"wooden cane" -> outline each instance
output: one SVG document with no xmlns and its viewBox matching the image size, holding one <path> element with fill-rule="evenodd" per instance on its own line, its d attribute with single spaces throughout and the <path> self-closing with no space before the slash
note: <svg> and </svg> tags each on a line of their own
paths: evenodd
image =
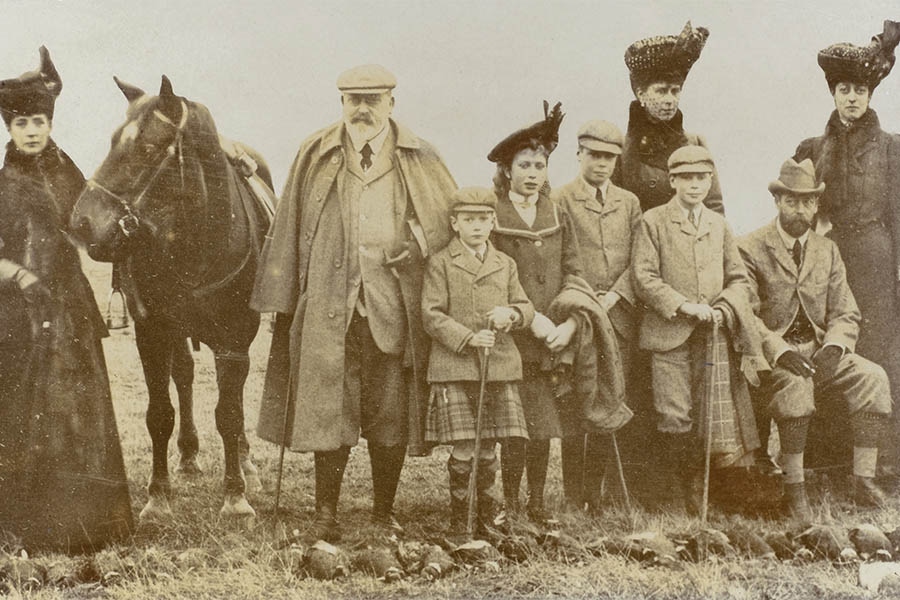
<svg viewBox="0 0 900 600">
<path fill-rule="evenodd" d="M 476 411 L 475 437 L 472 461 L 468 486 L 468 502 L 466 536 L 469 541 L 473 540 L 476 508 L 476 491 L 482 432 L 482 422 L 484 401 L 490 354 L 490 348 L 486 347 L 479 353 L 480 363 L 480 382 L 479 393 Z"/>
<path fill-rule="evenodd" d="M 273 514 L 273 529 L 277 529 L 280 497 L 282 484 L 285 453 L 285 449 L 287 444 L 287 435 L 289 424 L 289 417 L 291 396 L 293 388 L 293 376 L 292 371 L 289 371 L 288 380 L 288 385 L 286 389 L 283 411 L 283 416 L 281 440 L 278 466 L 277 471 L 276 485 Z M 277 324 L 277 314 L 276 316 L 276 326 Z"/>
<path fill-rule="evenodd" d="M 706 391 L 706 424 L 704 456 L 704 476 L 703 493 L 700 518 L 701 526 L 707 526 L 711 461 L 713 414 L 712 400 L 715 393 L 716 383 L 714 379 L 715 371 L 712 377 L 708 377 L 708 383 Z M 709 367 L 714 370 L 719 362 L 718 349 L 718 324 L 713 320 L 711 333 L 713 349 Z"/>
</svg>

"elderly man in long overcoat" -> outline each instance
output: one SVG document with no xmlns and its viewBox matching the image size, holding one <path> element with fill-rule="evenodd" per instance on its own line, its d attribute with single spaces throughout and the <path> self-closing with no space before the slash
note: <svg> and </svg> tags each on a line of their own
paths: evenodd
<svg viewBox="0 0 900 600">
<path fill-rule="evenodd" d="M 419 307 L 425 257 L 449 242 L 449 198 L 457 186 L 439 155 L 429 144 L 390 118 L 396 81 L 392 74 L 378 65 L 366 65 L 345 71 L 338 79 L 344 119 L 313 134 L 302 145 L 294 163 L 264 249 L 251 305 L 259 312 L 278 312 L 258 428 L 259 437 L 302 452 L 315 452 L 316 514 L 312 534 L 331 542 L 341 538 L 335 513 L 348 454 L 361 435 L 367 439 L 373 477 L 373 522 L 389 531 L 403 532 L 393 515 L 393 502 L 407 447 L 411 454 L 423 453 L 424 411 L 428 397 L 424 374 L 429 342 L 422 329 Z"/>
</svg>

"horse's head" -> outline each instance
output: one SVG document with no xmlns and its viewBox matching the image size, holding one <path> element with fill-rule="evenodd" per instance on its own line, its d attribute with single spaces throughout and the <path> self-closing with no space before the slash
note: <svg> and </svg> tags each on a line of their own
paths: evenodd
<svg viewBox="0 0 900 600">
<path fill-rule="evenodd" d="M 185 155 L 185 140 L 188 127 L 189 107 L 197 106 L 174 94 L 170 80 L 163 75 L 159 96 L 149 96 L 140 89 L 115 78 L 116 83 L 129 102 L 125 121 L 112 135 L 110 152 L 89 181 L 74 208 L 70 222 L 73 232 L 86 243 L 88 252 L 94 260 L 113 261 L 121 259 L 138 236 L 151 235 L 165 245 L 174 241 L 186 196 L 197 196 L 196 185 L 190 185 L 197 179 L 185 173 L 189 168 Z"/>
</svg>

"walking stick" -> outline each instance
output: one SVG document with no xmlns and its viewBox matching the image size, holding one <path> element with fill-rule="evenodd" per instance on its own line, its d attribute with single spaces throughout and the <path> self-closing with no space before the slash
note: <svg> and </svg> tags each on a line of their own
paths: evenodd
<svg viewBox="0 0 900 600">
<path fill-rule="evenodd" d="M 707 525 L 711 461 L 713 414 L 712 402 L 715 391 L 716 382 L 714 378 L 716 372 L 712 372 L 713 377 L 708 378 L 710 384 L 706 386 L 706 427 L 704 443 L 704 474 L 703 493 L 700 518 L 703 528 Z M 718 350 L 718 324 L 713 319 L 712 328 L 712 358 L 709 363 L 710 368 L 715 369 L 719 361 Z"/>
<path fill-rule="evenodd" d="M 466 536 L 469 541 L 473 540 L 476 505 L 476 491 L 482 432 L 482 422 L 486 383 L 487 379 L 490 354 L 490 348 L 486 347 L 479 354 L 480 362 L 480 380 L 479 393 L 476 411 L 475 437 L 472 461 L 468 486 L 468 502 Z"/>
<path fill-rule="evenodd" d="M 283 416 L 282 431 L 279 458 L 277 473 L 273 515 L 273 529 L 277 528 L 280 497 L 282 484 L 285 452 L 285 448 L 287 444 L 287 434 L 289 422 L 290 403 L 291 395 L 293 388 L 293 373 L 289 368 L 288 383 L 285 393 L 285 397 L 283 409 Z M 277 314 L 276 317 L 276 326 L 277 324 Z"/>
</svg>

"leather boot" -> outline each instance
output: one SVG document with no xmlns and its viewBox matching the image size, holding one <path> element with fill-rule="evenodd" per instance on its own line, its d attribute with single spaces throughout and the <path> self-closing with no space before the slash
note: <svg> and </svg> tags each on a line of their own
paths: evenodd
<svg viewBox="0 0 900 600">
<path fill-rule="evenodd" d="M 813 519 L 804 481 L 797 483 L 784 483 L 784 493 L 782 501 L 784 510 L 787 515 L 804 523 L 810 523 Z"/>
<path fill-rule="evenodd" d="M 506 438 L 501 443 L 501 480 L 507 515 L 514 518 L 521 512 L 520 508 L 519 493 L 522 477 L 525 469 L 527 440 L 523 438 Z"/>
<path fill-rule="evenodd" d="M 393 513 L 393 506 L 397 488 L 406 453 L 406 447 L 402 445 L 392 446 L 382 446 L 369 444 L 369 453 L 372 472 L 373 496 L 372 522 L 385 530 L 389 534 L 403 535 L 403 528 L 396 519 Z"/>
<path fill-rule="evenodd" d="M 476 481 L 478 526 L 476 531 L 481 537 L 490 536 L 495 528 L 505 524 L 505 517 L 502 510 L 502 504 L 496 496 L 494 489 L 497 471 L 499 470 L 499 460 L 494 457 L 490 459 L 480 459 Z"/>
<path fill-rule="evenodd" d="M 316 540 L 320 539 L 330 543 L 335 543 L 340 540 L 341 534 L 336 515 L 342 480 L 349 455 L 350 448 L 346 446 L 334 451 L 320 452 L 314 452 L 316 491 L 316 512 L 312 528 L 312 534 Z"/>
<path fill-rule="evenodd" d="M 602 509 L 603 481 L 608 469 L 611 457 L 611 440 L 609 436 L 590 432 L 586 437 L 585 448 L 585 463 L 584 467 L 583 496 L 591 513 L 598 514 Z M 615 489 L 622 491 L 616 474 L 610 477 L 616 477 Z"/>
<path fill-rule="evenodd" d="M 684 510 L 684 496 L 681 490 L 682 480 L 681 476 L 683 447 L 682 434 L 677 434 L 665 432 L 657 432 L 662 452 L 658 457 L 658 468 L 661 480 L 663 484 L 657 499 L 657 509 L 663 512 L 680 512 Z"/>
<path fill-rule="evenodd" d="M 535 524 L 542 525 L 551 520 L 546 513 L 544 502 L 545 487 L 549 460 L 550 446 L 550 440 L 529 441 L 527 448 L 526 457 L 526 467 L 528 483 L 528 494 L 527 513 L 530 520 Z"/>
<path fill-rule="evenodd" d="M 681 477 L 681 483 L 685 504 L 685 511 L 692 516 L 699 516 L 702 512 L 705 456 L 702 452 L 702 442 L 691 432 L 682 434 L 678 434 L 679 438 L 681 465 L 680 471 Z"/>
<path fill-rule="evenodd" d="M 858 475 L 854 475 L 853 479 L 854 481 L 854 500 L 857 506 L 869 508 L 883 508 L 887 501 L 884 493 L 875 483 L 874 478 Z"/>
<path fill-rule="evenodd" d="M 472 462 L 457 459 L 451 455 L 447 463 L 449 478 L 450 504 L 450 521 L 446 538 L 454 547 L 467 542 L 468 488 Z"/>
<path fill-rule="evenodd" d="M 585 506 L 584 479 L 585 435 L 563 437 L 561 441 L 561 463 L 564 495 L 568 510 L 582 510 Z"/>
</svg>

